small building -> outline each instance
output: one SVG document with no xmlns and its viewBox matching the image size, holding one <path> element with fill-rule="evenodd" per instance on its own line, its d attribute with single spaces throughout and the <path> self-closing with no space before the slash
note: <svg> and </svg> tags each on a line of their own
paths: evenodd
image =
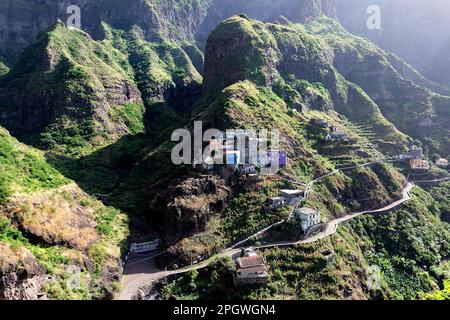
<svg viewBox="0 0 450 320">
<path fill-rule="evenodd" d="M 252 285 L 263 285 L 267 284 L 268 280 L 268 274 L 264 259 L 260 256 L 256 255 L 252 255 L 247 257 L 241 257 L 236 259 L 235 267 L 234 282 L 235 286 Z"/>
<path fill-rule="evenodd" d="M 411 169 L 416 170 L 429 170 L 430 168 L 429 162 L 425 160 L 415 159 L 411 159 L 410 161 L 410 165 Z"/>
<path fill-rule="evenodd" d="M 440 158 L 436 160 L 436 165 L 440 167 L 447 167 L 448 165 L 448 160 L 443 158 Z"/>
<path fill-rule="evenodd" d="M 343 131 L 339 128 L 335 126 L 331 126 L 330 128 L 331 132 L 336 133 L 342 133 Z"/>
<path fill-rule="evenodd" d="M 247 257 L 251 257 L 258 256 L 254 249 L 252 248 L 248 248 L 244 250 L 244 256 Z"/>
<path fill-rule="evenodd" d="M 290 190 L 292 189 L 282 189 L 284 190 L 280 190 L 280 195 L 288 201 L 292 201 L 302 199 L 304 195 L 304 190 L 296 189 Z"/>
<path fill-rule="evenodd" d="M 414 146 L 410 146 L 408 151 L 404 153 L 400 154 L 399 159 L 402 160 L 409 160 L 413 159 L 422 160 L 424 159 L 423 148 L 421 147 Z"/>
<path fill-rule="evenodd" d="M 321 223 L 321 217 L 320 210 L 318 209 L 314 209 L 306 207 L 304 207 L 296 210 L 294 214 L 296 219 L 300 223 L 302 231 L 306 233 L 310 228 Z"/>
<path fill-rule="evenodd" d="M 271 197 L 273 198 L 269 198 L 268 201 L 269 206 L 273 208 L 280 208 L 286 205 L 286 201 L 284 197 Z"/>
<path fill-rule="evenodd" d="M 130 249 L 130 253 L 135 254 L 139 254 L 154 251 L 158 249 L 161 243 L 161 240 L 159 239 L 152 240 L 154 241 L 143 243 L 132 243 Z"/>
<path fill-rule="evenodd" d="M 348 136 L 346 133 L 342 132 L 331 132 L 333 133 L 328 133 L 325 137 L 325 141 L 329 141 L 328 142 L 332 141 L 341 142 L 346 141 L 348 140 Z"/>
</svg>

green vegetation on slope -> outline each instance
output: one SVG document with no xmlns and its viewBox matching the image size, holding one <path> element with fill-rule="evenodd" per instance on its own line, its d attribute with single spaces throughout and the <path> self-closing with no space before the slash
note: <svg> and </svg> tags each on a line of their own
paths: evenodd
<svg viewBox="0 0 450 320">
<path fill-rule="evenodd" d="M 141 121 L 143 111 L 138 92 L 132 80 L 134 73 L 125 56 L 108 42 L 95 42 L 84 32 L 66 27 L 59 21 L 23 53 L 18 62 L 8 75 L 1 79 L 0 88 L 4 88 L 0 105 L 0 113 L 7 115 L 2 122 L 14 135 L 26 136 L 26 140 L 46 148 L 55 149 L 62 153 L 75 155 L 112 141 L 137 129 L 136 124 L 132 122 L 133 130 L 127 127 L 131 112 L 133 120 Z M 113 108 L 120 109 L 126 105 L 124 112 L 117 112 L 113 120 L 108 111 Z M 13 101 L 24 101 L 15 105 Z M 130 104 L 137 107 L 130 108 Z M 142 127 L 137 131 L 142 131 Z"/>
<path fill-rule="evenodd" d="M 26 248 L 33 254 L 39 264 L 45 268 L 44 272 L 54 278 L 45 284 L 43 290 L 50 298 L 63 299 L 79 299 L 108 298 L 118 287 L 109 277 L 119 277 L 121 248 L 128 233 L 126 216 L 120 211 L 114 208 L 105 206 L 82 191 L 46 162 L 43 153 L 21 144 L 0 127 L 0 222 L 0 243 L 9 245 L 17 250 L 17 258 L 20 263 L 21 256 L 19 248 Z M 74 287 L 67 286 L 72 275 L 70 269 L 72 265 L 80 269 L 80 284 Z M 84 226 L 77 225 L 83 220 Z M 0 259 L 8 259 L 0 254 Z"/>
<path fill-rule="evenodd" d="M 448 272 L 440 273 L 441 265 L 445 264 L 449 256 L 450 225 L 438 219 L 442 211 L 436 209 L 439 203 L 431 197 L 429 193 L 421 189 L 415 189 L 414 193 L 416 197 L 399 211 L 385 216 L 363 216 L 352 221 L 349 225 L 341 226 L 337 234 L 310 245 L 300 245 L 290 248 L 281 248 L 265 249 L 261 251 L 269 268 L 269 284 L 261 288 L 250 287 L 232 288 L 232 275 L 229 270 L 230 261 L 218 261 L 197 273 L 190 273 L 176 277 L 163 286 L 162 293 L 165 298 L 175 296 L 180 299 L 276 299 L 401 299 L 448 299 Z M 333 249 L 334 255 L 334 263 L 328 265 L 321 252 Z M 443 280 L 443 287 L 438 291 L 438 285 Z M 449 185 L 444 187 L 448 192 Z"/>
<path fill-rule="evenodd" d="M 19 144 L 14 138 L 12 138 L 6 130 L 0 127 L 0 170 L 1 174 L 0 179 L 0 204 L 6 201 L 13 192 L 33 192 L 45 189 L 50 189 L 58 187 L 69 182 L 59 172 L 46 163 L 42 153 Z"/>
<path fill-rule="evenodd" d="M 450 153 L 449 134 L 446 124 L 450 116 L 450 97 L 438 94 L 433 91 L 446 93 L 423 79 L 417 72 L 411 78 L 411 68 L 398 58 L 380 49 L 366 39 L 354 36 L 349 33 L 336 21 L 323 17 L 313 21 L 305 26 L 306 30 L 328 44 L 334 55 L 334 66 L 345 78 L 362 88 L 378 105 L 383 115 L 399 129 L 415 138 L 419 138 L 435 152 L 446 154 Z M 419 125 L 424 119 L 430 119 L 434 124 L 429 127 L 423 127 Z M 405 74 L 405 69 L 410 70 Z"/>
</svg>

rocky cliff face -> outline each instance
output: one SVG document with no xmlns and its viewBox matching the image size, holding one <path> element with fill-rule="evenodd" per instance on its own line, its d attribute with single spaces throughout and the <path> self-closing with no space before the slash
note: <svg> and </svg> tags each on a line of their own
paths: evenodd
<svg viewBox="0 0 450 320">
<path fill-rule="evenodd" d="M 66 0 L 18 0 L 5 0 L 0 3 L 0 54 L 4 53 L 9 59 L 14 60 L 14 55 L 22 50 L 32 43 L 39 33 L 47 29 L 51 26 L 59 19 L 65 22 L 71 16 L 67 12 L 67 8 L 72 5 L 76 5 L 80 6 L 83 20 L 83 30 L 85 30 L 95 38 L 99 38 L 102 36 L 101 23 L 98 7 L 92 6 L 92 2 L 88 0 L 76 0 L 72 1 Z"/>
<path fill-rule="evenodd" d="M 226 0 L 224 1 L 216 1 L 212 2 L 208 9 L 207 14 L 198 28 L 196 32 L 196 38 L 201 44 L 205 44 L 210 32 L 222 21 L 229 18 L 234 15 L 245 13 L 248 17 L 265 22 L 272 22 L 280 18 L 286 20 L 296 23 L 304 23 L 323 14 L 331 17 L 335 17 L 335 0 L 278 0 L 274 1 L 262 0 Z"/>
<path fill-rule="evenodd" d="M 42 290 L 43 285 L 47 282 L 47 278 L 45 276 L 45 270 L 36 260 L 31 252 L 24 248 L 14 248 L 8 244 L 0 243 L 0 300 L 34 300 L 41 299 L 46 297 Z"/>
<path fill-rule="evenodd" d="M 7 131 L 0 127 L 0 223 L 0 299 L 39 299 L 47 297 L 51 299 L 72 299 L 109 298 L 114 292 L 114 282 L 118 281 L 121 273 L 120 244 L 128 235 L 124 215 L 116 209 L 106 207 L 83 191 L 74 183 L 65 178 L 45 160 L 41 152 L 20 143 L 9 135 Z M 69 285 L 69 280 L 75 282 Z"/>
<path fill-rule="evenodd" d="M 327 40 L 333 43 L 332 38 L 320 39 L 309 30 L 298 24 L 269 24 L 256 21 L 244 16 L 235 16 L 221 23 L 209 38 L 205 56 L 205 76 L 204 85 L 205 93 L 218 92 L 228 86 L 242 80 L 249 80 L 258 85 L 272 88 L 276 93 L 285 98 L 290 107 L 300 106 L 302 110 L 306 109 L 327 110 L 332 108 L 356 121 L 369 120 L 374 130 L 383 134 L 387 137 L 404 140 L 397 130 L 384 119 L 377 105 L 354 84 L 345 74 L 338 72 L 339 60 L 335 59 L 336 54 L 326 44 Z"/>
<path fill-rule="evenodd" d="M 311 25 L 309 29 L 319 36 L 324 32 L 324 25 L 327 29 L 324 39 L 328 41 L 334 53 L 333 64 L 342 76 L 361 87 L 377 104 L 385 117 L 402 131 L 414 137 L 424 139 L 432 129 L 443 134 L 434 136 L 435 142 L 429 145 L 432 150 L 446 154 L 450 150 L 450 146 L 444 137 L 448 135 L 448 127 L 446 123 L 450 114 L 448 90 L 426 79 L 400 59 L 380 49 L 368 41 L 352 35 L 344 30 L 338 23 L 328 19 L 323 19 L 320 27 Z M 430 119 L 432 124 L 425 126 L 421 125 L 424 119 Z M 433 90 L 446 95 L 437 94 Z"/>
<path fill-rule="evenodd" d="M 223 210 L 227 206 L 227 201 L 231 191 L 224 181 L 216 177 L 206 177 L 197 179 L 191 178 L 181 181 L 174 181 L 168 188 L 167 192 L 159 195 L 156 200 L 151 205 L 151 209 L 160 212 L 161 228 L 164 238 L 168 244 L 175 244 L 178 240 L 190 235 L 203 231 L 212 215 Z"/>
<path fill-rule="evenodd" d="M 276 1 L 244 0 L 195 0 L 181 1 L 131 0 L 127 1 L 113 0 L 103 0 L 99 1 L 89 0 L 35 0 L 31 1 L 21 0 L 7 0 L 0 2 L 0 54 L 4 53 L 14 61 L 14 53 L 20 51 L 30 44 L 37 36 L 41 32 L 49 27 L 59 19 L 65 23 L 71 15 L 66 9 L 71 5 L 78 5 L 81 10 L 81 21 L 82 29 L 87 32 L 95 39 L 100 39 L 104 37 L 103 21 L 115 28 L 128 30 L 134 25 L 141 27 L 148 41 L 158 41 L 162 39 L 185 40 L 192 41 L 196 38 L 200 43 L 205 44 L 208 35 L 222 20 L 243 12 L 254 18 L 265 21 L 273 21 L 281 15 L 294 22 L 304 22 L 323 13 L 335 16 L 335 0 L 280 0 Z"/>
<path fill-rule="evenodd" d="M 17 65 L 0 83 L 0 122 L 14 134 L 21 135 L 28 133 L 42 133 L 51 127 L 54 134 L 57 130 L 61 135 L 70 128 L 82 128 L 79 136 L 86 140 L 90 140 L 101 132 L 108 132 L 113 138 L 131 132 L 125 120 L 119 116 L 114 116 L 113 111 L 121 109 L 123 105 L 139 105 L 141 101 L 140 94 L 127 73 L 125 58 L 111 47 L 94 41 L 84 32 L 69 29 L 60 21 L 22 54 Z"/>
<path fill-rule="evenodd" d="M 196 245 L 192 248 L 187 244 L 191 236 L 204 232 L 206 229 L 210 220 L 225 209 L 231 196 L 231 188 L 221 179 L 217 177 L 205 177 L 203 178 L 190 178 L 182 180 L 175 180 L 168 186 L 168 190 L 159 194 L 150 205 L 150 210 L 158 215 L 154 219 L 155 222 L 159 220 L 158 224 L 160 229 L 160 233 L 168 248 L 165 254 L 158 258 L 158 262 L 162 265 L 172 265 L 175 259 L 178 265 L 185 265 L 191 260 L 204 255 L 211 249 L 206 245 Z"/>
</svg>

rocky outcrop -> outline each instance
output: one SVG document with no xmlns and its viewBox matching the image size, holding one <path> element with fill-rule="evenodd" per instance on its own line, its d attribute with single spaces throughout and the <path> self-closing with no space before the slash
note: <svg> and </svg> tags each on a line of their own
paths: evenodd
<svg viewBox="0 0 450 320">
<path fill-rule="evenodd" d="M 205 58 L 204 90 L 206 93 L 217 92 L 239 81 L 250 79 L 257 84 L 263 86 L 272 86 L 275 82 L 277 75 L 277 71 L 276 67 L 279 62 L 279 54 L 274 37 L 266 30 L 263 23 L 251 20 L 245 16 L 236 16 L 225 21 L 216 29 L 210 35 L 206 49 Z"/>
<path fill-rule="evenodd" d="M 206 16 L 196 31 L 196 38 L 200 44 L 204 45 L 211 31 L 215 29 L 220 22 L 235 15 L 245 13 L 248 17 L 265 22 L 272 22 L 279 19 L 281 15 L 283 20 L 296 23 L 302 23 L 324 14 L 331 17 L 335 17 L 335 0 L 283 0 L 273 1 L 247 0 L 219 0 L 212 2 L 208 9 Z"/>
<path fill-rule="evenodd" d="M 217 177 L 211 176 L 199 178 L 191 178 L 181 181 L 174 181 L 168 188 L 167 192 L 160 194 L 151 204 L 151 211 L 159 212 L 160 228 L 164 239 L 167 244 L 173 244 L 182 238 L 199 232 L 204 231 L 207 223 L 213 214 L 220 212 L 227 206 L 227 200 L 230 195 L 230 190 L 223 180 Z"/>
<path fill-rule="evenodd" d="M 72 14 L 67 12 L 70 5 L 76 5 L 80 7 L 81 13 L 81 27 L 95 39 L 101 39 L 106 35 L 101 22 L 105 22 L 115 28 L 127 30 L 136 25 L 143 29 L 146 39 L 150 41 L 157 41 L 164 39 L 198 41 L 204 45 L 208 35 L 222 20 L 243 12 L 247 13 L 250 17 L 264 21 L 273 21 L 281 15 L 294 22 L 304 22 L 325 13 L 330 16 L 335 16 L 335 0 L 281 0 L 277 1 L 243 0 L 190 0 L 186 1 L 172 0 L 168 1 L 142 0 L 45 0 L 34 1 L 16 0 L 5 0 L 0 3 L 0 54 L 7 54 L 10 59 L 14 61 L 14 54 L 31 44 L 38 34 L 49 27 L 59 19 L 65 23 Z"/>
<path fill-rule="evenodd" d="M 333 109 L 354 121 L 365 121 L 369 119 L 374 131 L 386 137 L 386 141 L 405 141 L 405 137 L 391 124 L 385 119 L 376 104 L 358 85 L 365 87 L 345 69 L 346 63 L 340 60 L 342 55 L 354 59 L 369 69 L 372 65 L 358 60 L 358 55 L 354 56 L 350 50 L 332 50 L 332 46 L 337 42 L 326 37 L 322 39 L 299 24 L 277 24 L 263 23 L 242 15 L 230 18 L 220 24 L 209 37 L 205 55 L 204 92 L 208 94 L 214 94 L 240 81 L 248 80 L 259 86 L 268 87 L 285 99 L 289 107 L 302 111 L 310 109 L 321 110 Z M 386 64 L 386 70 L 380 70 L 384 77 L 396 77 L 405 84 L 410 83 L 401 78 L 390 65 Z M 324 30 L 333 19 L 322 18 L 316 27 L 312 26 L 311 30 Z M 330 27 L 330 34 L 340 25 Z M 378 88 L 377 93 L 386 92 Z M 371 57 L 367 57 L 364 61 L 368 62 Z"/>
<path fill-rule="evenodd" d="M 45 296 L 41 290 L 47 279 L 45 275 L 45 269 L 40 265 L 38 263 L 32 253 L 23 247 L 13 248 L 10 244 L 4 243 L 0 243 L 0 300 L 35 300 L 45 298 Z"/>
<path fill-rule="evenodd" d="M 14 55 L 30 45 L 36 39 L 37 35 L 51 26 L 59 19 L 66 22 L 71 14 L 67 13 L 69 6 L 76 5 L 81 8 L 82 28 L 86 31 L 93 37 L 97 39 L 101 38 L 103 34 L 101 26 L 101 19 L 99 7 L 91 5 L 94 2 L 87 0 L 39 0 L 33 1 L 19 0 L 5 0 L 0 2 L 0 54 L 4 54 L 9 59 L 14 60 Z"/>
</svg>

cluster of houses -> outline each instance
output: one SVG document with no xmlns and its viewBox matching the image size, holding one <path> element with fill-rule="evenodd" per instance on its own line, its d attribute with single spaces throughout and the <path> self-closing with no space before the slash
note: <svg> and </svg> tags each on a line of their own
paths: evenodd
<svg viewBox="0 0 450 320">
<path fill-rule="evenodd" d="M 338 142 L 340 143 L 345 142 L 349 142 L 348 134 L 344 132 L 340 129 L 338 127 L 332 126 L 331 126 L 327 120 L 314 118 L 310 120 L 310 123 L 314 126 L 318 127 L 327 131 L 327 133 L 324 137 L 325 142 Z"/>
<path fill-rule="evenodd" d="M 223 165 L 243 175 L 258 174 L 262 168 L 267 168 L 272 166 L 278 160 L 278 168 L 284 168 L 287 164 L 287 153 L 282 150 L 273 150 L 262 152 L 256 152 L 260 143 L 264 142 L 262 138 L 254 137 L 254 133 L 244 130 L 236 130 L 232 132 L 221 132 L 219 136 L 214 138 L 210 139 L 210 150 L 221 151 L 223 157 L 220 162 L 211 157 L 207 157 L 203 162 L 203 169 L 208 172 L 213 172 L 215 165 Z M 244 141 L 242 148 L 237 141 Z M 254 160 L 250 153 L 254 153 Z M 252 163 L 255 159 L 257 163 Z"/>
</svg>

